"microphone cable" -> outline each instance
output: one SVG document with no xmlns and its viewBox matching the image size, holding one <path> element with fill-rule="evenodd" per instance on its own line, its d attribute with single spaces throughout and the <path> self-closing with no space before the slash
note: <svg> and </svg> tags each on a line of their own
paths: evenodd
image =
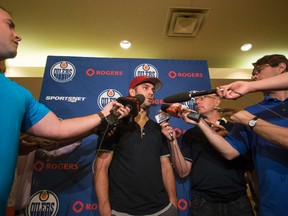
<svg viewBox="0 0 288 216">
<path fill-rule="evenodd" d="M 80 170 L 76 173 L 72 174 L 72 178 L 69 178 L 71 184 L 74 184 L 75 179 L 83 174 L 84 174 L 91 168 L 90 164 L 87 164 L 85 168 Z M 96 163 L 96 161 L 99 150 L 101 147 L 103 143 L 105 137 L 109 129 L 109 125 L 108 123 L 104 130 L 103 135 L 100 140 L 99 145 L 96 145 L 96 151 L 94 163 Z M 69 209 L 71 209 L 70 204 L 71 206 L 71 187 L 69 187 L 69 192 L 68 190 L 67 197 L 68 197 L 66 210 L 64 215 L 67 216 L 69 215 Z M 53 189 L 58 188 L 62 185 L 58 185 L 57 187 L 53 187 L 55 188 Z M 65 180 L 62 184 L 66 183 L 66 181 Z M 98 139 L 99 135 L 98 137 L 95 139 Z M 95 177 L 91 178 L 94 179 L 94 178 Z M 94 177 L 94 174 L 93 175 Z"/>
<path fill-rule="evenodd" d="M 265 107 L 252 99 L 248 96 L 232 89 L 231 90 L 243 97 L 247 99 L 256 105 L 269 112 L 272 113 L 277 116 L 283 119 L 288 120 L 288 118 L 284 116 L 280 115 L 282 114 L 277 113 L 274 111 L 270 109 Z"/>
</svg>

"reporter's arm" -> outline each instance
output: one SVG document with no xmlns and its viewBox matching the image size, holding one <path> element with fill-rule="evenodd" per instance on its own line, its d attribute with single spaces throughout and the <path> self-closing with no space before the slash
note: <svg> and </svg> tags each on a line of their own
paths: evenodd
<svg viewBox="0 0 288 216">
<path fill-rule="evenodd" d="M 274 90 L 287 90 L 288 88 L 288 73 L 286 72 L 282 73 L 282 74 L 265 79 L 256 81 L 254 81 L 251 87 L 251 92 L 259 91 Z"/>
<path fill-rule="evenodd" d="M 283 127 L 271 124 L 261 119 L 258 119 L 257 122 L 256 126 L 253 129 L 258 135 L 264 138 L 270 142 L 275 144 L 286 149 L 288 149 L 288 128 Z"/>
<path fill-rule="evenodd" d="M 171 152 L 171 159 L 174 166 L 174 168 L 179 176 L 182 178 L 188 176 L 191 170 L 192 164 L 191 162 L 185 160 L 181 151 L 179 147 L 175 132 L 168 122 L 164 122 L 159 125 L 162 127 L 162 132 L 166 137 L 169 140 Z M 171 132 L 173 135 L 173 139 L 171 139 L 170 134 Z"/>
<path fill-rule="evenodd" d="M 93 131 L 96 127 L 100 125 L 102 120 L 101 113 L 106 117 L 110 114 L 110 111 L 114 104 L 116 104 L 121 108 L 117 109 L 120 114 L 120 118 L 127 116 L 130 110 L 122 105 L 116 102 L 112 102 L 107 104 L 103 110 L 98 114 L 98 113 L 86 116 L 67 119 L 60 121 L 56 115 L 52 112 L 50 112 L 37 123 L 26 131 L 31 134 L 42 137 L 54 139 L 58 140 L 70 138 L 79 136 L 90 131 Z"/>
<path fill-rule="evenodd" d="M 197 124 L 199 128 L 200 128 L 207 138 L 208 140 L 215 149 L 225 158 L 229 160 L 231 160 L 239 156 L 240 154 L 237 150 L 232 147 L 226 140 L 215 131 L 211 129 L 211 127 L 202 119 L 204 118 L 200 118 L 199 122 L 194 121 L 190 119 L 187 117 L 188 113 L 187 112 L 182 114 L 182 116 L 185 122 L 192 124 Z"/>
<path fill-rule="evenodd" d="M 161 163 L 162 174 L 163 178 L 163 182 L 167 193 L 169 197 L 170 202 L 177 208 L 178 204 L 177 196 L 176 191 L 176 186 L 175 177 L 173 171 L 173 169 L 170 162 L 169 157 L 162 156 L 160 159 Z"/>
<path fill-rule="evenodd" d="M 286 72 L 279 75 L 265 79 L 261 80 L 253 81 L 239 81 L 233 82 L 229 84 L 217 87 L 217 93 L 220 97 L 228 99 L 236 99 L 248 93 L 260 91 L 281 90 L 287 90 L 288 88 L 288 73 Z"/>
<path fill-rule="evenodd" d="M 288 128 L 272 124 L 262 119 L 258 119 L 256 124 L 253 129 L 254 132 L 268 141 L 286 149 L 288 149 Z M 248 122 L 256 116 L 244 110 L 242 110 L 235 113 L 231 116 L 231 120 L 232 120 L 236 123 L 240 123 L 246 126 L 248 126 Z"/>
<path fill-rule="evenodd" d="M 202 131 L 204 133 L 208 140 L 219 153 L 225 158 L 229 160 L 231 160 L 239 156 L 241 154 L 231 146 L 223 137 L 219 135 L 207 125 L 207 123 L 201 118 L 198 124 L 198 126 Z"/>
<path fill-rule="evenodd" d="M 100 152 L 97 156 L 95 165 L 94 180 L 94 184 L 97 197 L 98 201 L 99 210 L 100 216 L 111 216 L 111 208 L 109 198 L 109 184 L 108 173 L 108 169 L 112 160 L 113 154 L 113 152 L 107 152 Z"/>
</svg>

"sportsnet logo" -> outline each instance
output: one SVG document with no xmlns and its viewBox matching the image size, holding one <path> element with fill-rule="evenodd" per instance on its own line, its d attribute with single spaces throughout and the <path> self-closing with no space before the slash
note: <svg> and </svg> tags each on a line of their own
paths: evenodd
<svg viewBox="0 0 288 216">
<path fill-rule="evenodd" d="M 158 78 L 159 76 L 159 74 L 157 68 L 150 64 L 146 63 L 142 64 L 141 64 L 136 67 L 134 71 L 134 77 L 139 76 L 149 76 Z"/>
<path fill-rule="evenodd" d="M 58 63 L 54 64 L 50 70 L 50 74 L 51 78 L 57 82 L 58 82 L 62 83 L 67 82 L 72 80 L 76 73 L 76 69 L 74 65 L 71 63 L 67 61 L 62 61 L 60 62 L 56 62 Z"/>
<path fill-rule="evenodd" d="M 29 216 L 39 216 L 43 215 L 48 216 L 56 216 L 58 212 L 59 208 L 59 201 L 57 196 L 51 191 L 46 190 L 42 190 L 37 192 L 32 195 L 26 208 L 26 215 Z"/>
<path fill-rule="evenodd" d="M 112 89 L 107 89 L 103 91 L 102 91 L 98 97 L 97 102 L 98 105 L 101 110 L 109 103 L 116 100 L 118 97 L 122 97 L 122 95 L 118 90 Z"/>
<path fill-rule="evenodd" d="M 80 102 L 81 102 L 85 101 L 86 97 L 72 96 L 46 96 L 45 99 L 47 101 L 65 101 L 73 103 Z"/>
</svg>

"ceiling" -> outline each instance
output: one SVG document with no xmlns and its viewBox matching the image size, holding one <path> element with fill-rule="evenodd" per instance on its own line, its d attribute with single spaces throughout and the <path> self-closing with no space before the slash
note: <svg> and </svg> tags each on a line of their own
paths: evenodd
<svg viewBox="0 0 288 216">
<path fill-rule="evenodd" d="M 189 60 L 207 60 L 209 68 L 251 68 L 251 63 L 266 54 L 280 53 L 288 56 L 288 0 L 145 0 L 31 0 L 1 0 L 0 5 L 11 12 L 15 23 L 17 32 L 22 38 L 18 50 L 18 54 L 16 58 L 7 62 L 8 66 L 21 67 L 44 67 L 48 55 L 130 58 L 184 59 Z M 167 36 L 166 31 L 169 26 L 168 20 L 171 15 L 171 11 L 182 11 L 186 13 L 193 9 L 207 11 L 196 37 Z M 132 41 L 132 47 L 128 50 L 120 49 L 119 42 L 124 39 Z M 248 42 L 253 44 L 252 50 L 248 52 L 241 52 L 240 46 Z M 189 18 L 189 14 L 182 18 Z"/>
</svg>

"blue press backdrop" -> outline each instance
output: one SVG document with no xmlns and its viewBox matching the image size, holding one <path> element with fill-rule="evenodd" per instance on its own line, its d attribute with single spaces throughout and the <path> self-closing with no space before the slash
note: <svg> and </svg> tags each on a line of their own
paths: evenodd
<svg viewBox="0 0 288 216">
<path fill-rule="evenodd" d="M 163 83 L 163 88 L 156 93 L 154 103 L 150 110 L 149 117 L 154 120 L 163 102 L 164 97 L 180 92 L 195 90 L 211 89 L 207 60 L 174 60 L 152 59 L 106 58 L 73 57 L 58 56 L 48 56 L 41 90 L 40 101 L 56 113 L 59 118 L 63 119 L 92 114 L 98 112 L 109 102 L 121 96 L 127 96 L 129 83 L 135 76 L 144 75 L 159 77 Z M 30 202 L 27 209 L 26 215 L 67 215 L 71 216 L 78 215 L 99 215 L 93 180 L 93 169 L 96 152 L 97 136 L 92 135 L 82 140 L 81 145 L 70 154 L 47 161 L 40 157 L 36 157 L 34 163 L 34 170 Z M 181 179 L 176 175 L 179 215 L 189 215 L 189 188 L 190 182 L 186 179 Z M 179 138 L 190 127 L 180 119 L 173 118 L 169 121 L 175 129 Z M 191 101 L 185 104 L 193 109 Z"/>
</svg>

